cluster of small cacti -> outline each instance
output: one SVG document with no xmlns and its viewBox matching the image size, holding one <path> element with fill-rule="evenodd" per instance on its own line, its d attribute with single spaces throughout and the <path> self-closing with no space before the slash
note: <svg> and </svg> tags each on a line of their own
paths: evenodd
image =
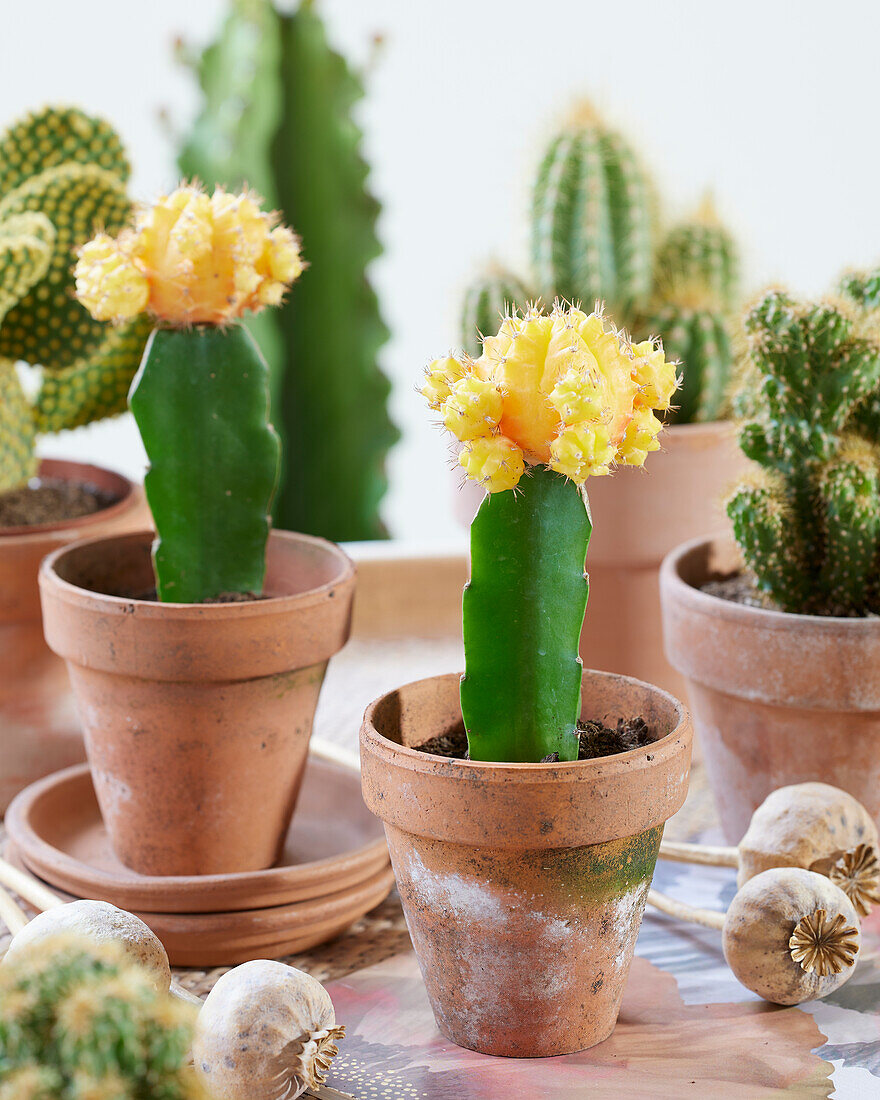
<svg viewBox="0 0 880 1100">
<path fill-rule="evenodd" d="M 0 1100 L 195 1100 L 208 1097 L 191 1068 L 189 1056 L 197 1009 L 158 990 L 149 973 L 131 961 L 120 944 L 99 942 L 74 935 L 60 935 L 37 942 L 0 967 Z"/>
<path fill-rule="evenodd" d="M 581 666 L 577 649 L 587 601 L 585 560 L 592 527 L 582 488 L 588 477 L 607 474 L 615 463 L 642 466 L 663 425 L 655 412 L 668 409 L 676 387 L 676 364 L 666 361 L 662 346 L 652 340 L 634 345 L 601 315 L 557 304 L 549 315 L 535 308 L 505 318 L 496 335 L 484 338 L 481 355 L 442 358 L 431 363 L 421 392 L 462 446 L 459 459 L 468 476 L 488 491 L 471 528 L 471 579 L 464 593 L 463 613 L 466 671 L 461 687 L 461 706 L 472 759 L 533 762 L 554 754 L 561 760 L 577 760 Z"/>
<path fill-rule="evenodd" d="M 717 420 L 724 408 L 733 358 L 730 337 L 731 315 L 738 302 L 738 258 L 735 244 L 706 201 L 690 222 L 672 227 L 661 237 L 655 187 L 630 146 L 619 134 L 605 127 L 589 107 L 580 107 L 552 139 L 539 166 L 532 194 L 531 225 L 531 291 L 504 269 L 491 270 L 466 292 L 461 337 L 464 348 L 472 355 L 478 333 L 490 333 L 510 308 L 524 308 L 532 299 L 562 299 L 588 308 L 602 300 L 621 326 L 637 336 L 661 336 L 668 354 L 682 362 L 683 383 L 675 407 L 666 417 L 681 422 Z"/>
<path fill-rule="evenodd" d="M 282 438 L 285 456 L 274 514 L 280 526 L 339 540 L 382 538 L 379 504 L 386 490 L 385 455 L 399 436 L 386 411 L 390 385 L 378 367 L 377 354 L 389 336 L 365 271 L 381 250 L 375 230 L 379 206 L 366 188 L 367 167 L 360 154 L 361 135 L 352 118 L 352 108 L 364 92 L 359 78 L 328 43 L 323 25 L 308 0 L 291 14 L 281 14 L 271 0 L 235 0 L 220 36 L 193 64 L 204 95 L 204 107 L 181 151 L 178 163 L 184 176 L 233 187 L 249 184 L 301 231 L 310 257 L 318 258 L 295 294 L 278 313 L 248 321 L 272 368 L 272 419 Z"/>
<path fill-rule="evenodd" d="M 880 331 L 875 313 L 880 277 L 880 270 L 844 279 L 839 297 L 819 302 L 798 302 L 779 289 L 767 292 L 744 319 L 749 352 L 744 381 L 751 415 L 740 431 L 743 452 L 763 468 L 733 491 L 727 505 L 736 538 L 761 591 L 779 608 L 795 613 L 851 615 L 880 610 Z"/>
<path fill-rule="evenodd" d="M 36 473 L 35 442 L 37 434 L 65 430 L 124 411 L 128 388 L 138 366 L 149 328 L 143 321 L 112 331 L 94 321 L 72 295 L 74 252 L 99 226 L 117 230 L 129 216 L 130 204 L 125 189 L 130 167 L 116 132 L 105 122 L 73 108 L 47 108 L 20 119 L 0 136 L 0 396 L 0 492 L 20 486 Z M 43 369 L 43 380 L 35 398 L 27 395 L 19 379 L 17 360 Z"/>
<path fill-rule="evenodd" d="M 95 319 L 119 322 L 134 319 L 143 311 L 160 322 L 150 335 L 129 401 L 149 459 L 145 488 L 158 534 L 153 553 L 159 600 L 193 604 L 234 594 L 261 594 L 264 582 L 270 506 L 276 488 L 280 458 L 279 440 L 269 421 L 268 367 L 250 333 L 240 325 L 241 315 L 279 304 L 287 288 L 302 272 L 298 238 L 274 216 L 263 212 L 251 194 L 232 194 L 218 187 L 210 197 L 195 185 L 183 186 L 138 211 L 134 226 L 125 226 L 115 238 L 102 232 L 80 249 L 75 271 L 77 296 Z"/>
</svg>

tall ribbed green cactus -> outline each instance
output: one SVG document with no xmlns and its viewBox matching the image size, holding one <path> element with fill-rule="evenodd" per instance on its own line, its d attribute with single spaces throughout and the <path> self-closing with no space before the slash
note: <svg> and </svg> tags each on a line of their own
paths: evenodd
<svg viewBox="0 0 880 1100">
<path fill-rule="evenodd" d="M 865 305 L 871 305 L 871 287 L 880 275 L 880 270 L 864 277 L 852 276 L 842 286 L 849 298 L 801 304 L 780 290 L 769 291 L 747 314 L 745 325 L 749 348 L 749 385 L 760 382 L 754 417 L 742 427 L 740 441 L 744 453 L 764 468 L 733 491 L 727 506 L 737 540 L 762 592 L 785 611 L 813 614 L 858 615 L 878 608 L 880 569 L 880 438 L 867 413 L 876 408 L 880 391 L 880 329 Z"/>
<path fill-rule="evenodd" d="M 202 54 L 196 69 L 205 97 L 203 110 L 179 155 L 181 171 L 209 183 L 251 184 L 300 231 L 313 266 L 280 313 L 249 322 L 273 369 L 273 418 L 283 440 L 285 456 L 276 513 L 278 525 L 341 540 L 381 537 L 384 533 L 377 511 L 387 485 L 384 469 L 385 454 L 399 436 L 386 412 L 389 384 L 377 366 L 377 353 L 389 336 L 366 276 L 367 265 L 381 252 L 375 231 L 378 205 L 365 187 L 368 169 L 360 154 L 361 135 L 352 118 L 352 108 L 363 93 L 361 83 L 342 57 L 330 48 L 320 19 L 307 0 L 293 14 L 280 14 L 270 0 L 235 0 L 217 42 Z"/>
<path fill-rule="evenodd" d="M 73 108 L 48 108 L 24 117 L 0 135 L 0 396 L 0 492 L 18 487 L 36 472 L 35 435 L 68 429 L 125 411 L 127 390 L 137 368 L 148 331 L 147 324 L 137 323 L 112 332 L 93 320 L 73 297 L 74 250 L 88 239 L 98 227 L 118 228 L 131 212 L 125 188 L 130 169 L 118 136 L 108 124 Z M 16 367 L 16 360 L 43 368 L 43 383 L 34 401 L 25 395 Z"/>
<path fill-rule="evenodd" d="M 582 105 L 551 141 L 539 167 L 532 194 L 531 231 L 531 257 L 536 285 L 549 302 L 556 296 L 590 309 L 595 301 L 602 298 L 614 316 L 623 319 L 646 306 L 651 292 L 652 254 L 655 243 L 655 221 L 653 187 L 631 148 L 620 135 L 604 126 L 590 107 Z"/>
<path fill-rule="evenodd" d="M 207 1100 L 188 1059 L 196 1016 L 194 1007 L 157 991 L 151 975 L 131 962 L 118 943 L 99 944 L 79 937 L 63 935 L 40 941 L 0 966 L 0 1097 L 12 1100 L 79 1100 L 84 1097 L 129 1098 L 133 1100 Z"/>
<path fill-rule="evenodd" d="M 466 289 L 463 302 L 461 329 L 461 342 L 463 350 L 476 359 L 482 352 L 482 337 L 496 331 L 502 318 L 509 315 L 513 309 L 523 311 L 534 297 L 514 274 L 497 265 L 492 265 Z"/>
<path fill-rule="evenodd" d="M 739 301 L 738 258 L 735 241 L 719 223 L 709 203 L 704 205 L 693 220 L 673 227 L 661 238 L 655 188 L 633 149 L 621 135 L 607 128 L 589 106 L 580 106 L 551 140 L 540 163 L 532 192 L 531 227 L 532 281 L 546 305 L 559 298 L 591 308 L 595 300 L 602 300 L 620 325 L 638 339 L 661 336 L 668 353 L 680 360 L 683 378 L 677 409 L 667 417 L 681 423 L 717 419 L 724 411 L 734 357 L 730 343 L 731 315 Z M 487 280 L 476 283 L 465 299 L 462 323 L 464 350 L 475 348 L 474 302 L 497 300 L 516 285 L 515 277 L 506 273 L 494 286 Z"/>
</svg>

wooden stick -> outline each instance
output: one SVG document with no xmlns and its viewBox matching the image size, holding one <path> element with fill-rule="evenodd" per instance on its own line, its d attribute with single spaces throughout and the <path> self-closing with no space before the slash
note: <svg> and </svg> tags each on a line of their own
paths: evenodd
<svg viewBox="0 0 880 1100">
<path fill-rule="evenodd" d="M 660 846 L 659 857 L 672 861 L 694 864 L 739 868 L 739 852 L 736 847 L 703 845 L 663 840 Z"/>
<path fill-rule="evenodd" d="M 59 906 L 63 903 L 59 897 L 32 876 L 20 870 L 4 860 L 0 858 L 0 884 L 13 891 L 40 912 Z"/>
<path fill-rule="evenodd" d="M 694 907 L 678 901 L 656 890 L 650 889 L 647 900 L 648 904 L 668 915 L 682 920 L 719 930 L 724 928 L 725 914 L 716 911 Z"/>
<path fill-rule="evenodd" d="M 0 888 L 0 918 L 13 936 L 23 929 L 28 923 L 28 917 L 5 889 Z"/>
</svg>

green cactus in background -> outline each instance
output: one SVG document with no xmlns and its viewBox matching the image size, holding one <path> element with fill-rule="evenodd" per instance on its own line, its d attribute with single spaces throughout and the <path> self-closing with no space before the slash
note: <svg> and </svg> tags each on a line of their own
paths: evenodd
<svg viewBox="0 0 880 1100">
<path fill-rule="evenodd" d="M 871 417 L 880 396 L 880 328 L 870 308 L 880 271 L 847 278 L 842 287 L 845 297 L 814 303 L 799 303 L 780 290 L 770 291 L 748 312 L 745 323 L 749 351 L 748 378 L 760 381 L 755 414 L 741 429 L 740 444 L 745 454 L 764 468 L 735 489 L 727 505 L 736 538 L 761 591 L 784 611 L 811 614 L 858 615 L 878 608 L 880 565 L 880 438 Z"/>
<path fill-rule="evenodd" d="M 734 357 L 731 345 L 731 315 L 740 301 L 737 244 L 719 222 L 710 203 L 705 203 L 693 220 L 673 227 L 661 238 L 655 187 L 627 140 L 605 126 L 590 106 L 581 105 L 551 140 L 540 163 L 532 190 L 531 233 L 532 279 L 546 305 L 557 298 L 590 308 L 600 299 L 623 328 L 638 339 L 659 335 L 668 353 L 682 363 L 683 386 L 667 419 L 683 423 L 716 419 L 724 413 Z M 463 339 L 466 351 L 475 347 L 470 293 L 464 302 Z M 505 275 L 495 297 L 516 277 Z"/>
<path fill-rule="evenodd" d="M 375 538 L 385 534 L 377 511 L 387 486 L 384 456 L 399 436 L 386 411 L 390 385 L 377 366 L 377 353 L 389 337 L 365 270 L 380 251 L 375 229 L 379 206 L 365 187 L 368 169 L 360 154 L 361 135 L 352 118 L 352 107 L 363 94 L 363 86 L 342 57 L 330 48 L 320 19 L 307 0 L 290 15 L 278 12 L 271 0 L 235 0 L 217 42 L 203 53 L 195 68 L 204 94 L 204 107 L 178 157 L 182 172 L 210 184 L 252 185 L 298 229 L 314 262 L 296 293 L 275 316 L 267 314 L 248 322 L 272 367 L 272 417 L 283 441 L 285 456 L 276 508 L 277 525 L 340 540 Z"/>
<path fill-rule="evenodd" d="M 604 127 L 590 106 L 582 104 L 550 143 L 539 167 L 532 194 L 531 229 L 531 260 L 537 286 L 548 302 L 557 297 L 591 308 L 595 300 L 604 300 L 610 313 L 622 321 L 646 307 L 652 288 L 652 256 L 656 235 L 653 187 L 631 148 L 619 134 Z"/>
<path fill-rule="evenodd" d="M 153 977 L 129 959 L 118 943 L 98 944 L 82 937 L 59 935 L 34 944 L 0 967 L 0 1100 L 79 1100 L 84 1097 L 129 1098 L 133 1100 L 208 1100 L 188 1061 L 197 1009 L 156 990 Z"/>
<path fill-rule="evenodd" d="M 534 297 L 514 274 L 497 265 L 492 265 L 466 289 L 463 302 L 461 329 L 461 343 L 463 351 L 477 359 L 482 351 L 482 337 L 496 331 L 501 319 L 509 315 L 513 309 L 524 310 L 528 303 Z"/>
<path fill-rule="evenodd" d="M 130 169 L 118 136 L 109 124 L 73 108 L 49 108 L 25 116 L 0 135 L 0 428 L 0 492 L 19 487 L 37 472 L 34 443 L 38 434 L 68 429 L 125 411 L 127 391 L 139 362 L 149 328 L 141 322 L 112 332 L 93 320 L 73 297 L 73 253 L 98 227 L 117 228 L 129 217 L 130 205 L 125 188 Z M 25 395 L 15 361 L 43 368 L 43 382 L 34 400 Z"/>
<path fill-rule="evenodd" d="M 718 420 L 726 404 L 734 356 L 731 337 L 733 314 L 739 299 L 739 260 L 735 241 L 719 221 L 711 201 L 706 200 L 693 220 L 671 228 L 656 254 L 652 307 L 641 325 L 662 337 L 666 351 L 683 363 L 683 378 L 674 419 L 681 423 Z"/>
</svg>

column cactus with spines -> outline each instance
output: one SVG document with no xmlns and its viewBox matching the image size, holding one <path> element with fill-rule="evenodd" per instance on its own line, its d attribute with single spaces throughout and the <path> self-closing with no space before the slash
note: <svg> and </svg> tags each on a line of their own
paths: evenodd
<svg viewBox="0 0 880 1100">
<path fill-rule="evenodd" d="M 652 283 L 652 256 L 656 241 L 656 204 L 652 184 L 631 147 L 620 134 L 605 127 L 589 105 L 581 104 L 551 141 L 541 161 L 532 192 L 531 227 L 531 262 L 537 289 L 548 302 L 557 297 L 588 308 L 601 299 L 621 324 L 648 305 Z"/>
<path fill-rule="evenodd" d="M 388 337 L 366 270 L 382 249 L 375 233 L 379 207 L 366 185 L 368 170 L 360 152 L 361 134 L 351 112 L 363 93 L 362 83 L 343 58 L 331 48 L 314 4 L 304 0 L 291 14 L 281 13 L 271 0 L 234 0 L 218 41 L 204 52 L 195 69 L 205 97 L 203 109 L 179 155 L 183 174 L 230 187 L 251 183 L 299 229 L 313 254 L 322 257 L 302 281 L 297 294 L 274 316 L 262 315 L 249 323 L 273 366 L 273 417 L 284 442 L 285 457 L 275 512 L 279 525 L 338 540 L 384 537 L 379 507 L 386 489 L 385 456 L 399 436 L 386 411 L 391 386 L 378 367 L 378 353 Z"/>
<path fill-rule="evenodd" d="M 514 762 L 578 759 L 581 674 L 578 646 L 588 595 L 585 563 L 592 526 L 584 487 L 589 477 L 608 474 L 616 464 L 642 465 L 650 451 L 657 449 L 661 422 L 655 413 L 668 408 L 676 386 L 675 364 L 667 362 L 661 346 L 649 340 L 635 345 L 600 315 L 557 304 L 549 315 L 534 307 L 506 318 L 495 335 L 484 338 L 479 358 L 464 354 L 436 360 L 430 366 L 421 392 L 447 428 L 462 444 L 459 460 L 467 475 L 488 490 L 471 527 L 471 577 L 464 594 L 463 615 L 466 671 L 461 684 L 461 703 L 471 759 Z"/>
<path fill-rule="evenodd" d="M 461 330 L 461 345 L 466 354 L 477 357 L 481 354 L 481 343 L 483 336 L 496 331 L 500 322 L 513 311 L 523 310 L 534 297 L 514 274 L 497 264 L 492 264 L 466 288 L 462 305 Z"/>
<path fill-rule="evenodd" d="M 667 351 L 682 362 L 683 381 L 672 417 L 678 423 L 716 420 L 721 416 L 727 401 L 734 356 L 732 344 L 733 316 L 739 300 L 739 258 L 735 240 L 719 221 L 711 200 L 706 199 L 692 220 L 671 228 L 659 248 L 654 263 L 654 291 L 651 305 L 646 316 L 638 320 L 638 327 L 657 332 L 662 338 Z"/>
<path fill-rule="evenodd" d="M 119 228 L 131 213 L 126 190 L 129 166 L 118 135 L 109 124 L 71 107 L 48 107 L 19 119 L 0 136 L 0 390 L 4 399 L 0 408 L 0 491 L 18 488 L 38 471 L 34 446 L 38 434 L 63 430 L 124 411 L 126 392 L 136 371 L 147 334 L 142 324 L 111 333 L 92 319 L 73 297 L 74 250 L 100 227 Z M 42 382 L 35 399 L 27 396 L 19 378 L 17 360 L 42 369 Z"/>
<path fill-rule="evenodd" d="M 218 187 L 210 197 L 195 185 L 185 185 L 138 211 L 135 223 L 114 238 L 102 233 L 80 250 L 76 271 L 76 295 L 99 321 L 131 320 L 145 312 L 156 321 L 128 400 L 151 464 L 144 483 L 158 535 L 152 552 L 159 599 L 166 602 L 195 603 L 263 592 L 270 508 L 277 481 L 280 458 L 279 440 L 269 420 L 269 370 L 251 334 L 241 324 L 242 315 L 278 305 L 303 268 L 297 237 L 262 210 L 253 194 L 232 194 Z"/>
<path fill-rule="evenodd" d="M 749 376 L 761 380 L 755 416 L 741 427 L 740 443 L 744 453 L 764 469 L 733 490 L 727 505 L 736 538 L 760 591 L 781 610 L 809 614 L 859 615 L 877 609 L 880 568 L 880 439 L 865 430 L 863 409 L 876 401 L 880 388 L 880 333 L 857 295 L 818 302 L 798 302 L 782 290 L 767 292 L 748 312 L 745 323 L 749 352 Z"/>
<path fill-rule="evenodd" d="M 190 1052 L 197 1012 L 193 1006 L 156 990 L 154 977 L 127 957 L 120 944 L 98 942 L 73 935 L 58 935 L 31 946 L 0 966 L 0 1100 L 83 1100 L 89 1098 L 144 1100 L 209 1100 L 191 1065 Z"/>
</svg>

